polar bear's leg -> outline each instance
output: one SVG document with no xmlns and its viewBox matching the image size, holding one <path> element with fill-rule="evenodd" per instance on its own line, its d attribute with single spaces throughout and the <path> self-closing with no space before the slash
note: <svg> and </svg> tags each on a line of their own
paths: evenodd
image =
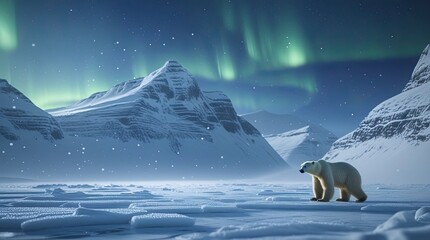
<svg viewBox="0 0 430 240">
<path fill-rule="evenodd" d="M 330 170 L 327 175 L 326 173 L 321 179 L 320 178 L 323 190 L 323 195 L 321 199 L 318 199 L 318 201 L 324 202 L 328 202 L 333 197 L 334 193 L 334 180 Z"/>
<path fill-rule="evenodd" d="M 314 197 L 309 200 L 313 201 L 317 201 L 317 200 L 322 198 L 323 194 L 323 189 L 320 182 L 318 178 L 313 176 L 312 178 L 313 180 L 313 189 Z"/>
<path fill-rule="evenodd" d="M 348 202 L 350 198 L 351 195 L 346 189 L 342 188 L 340 190 L 340 198 L 336 199 L 336 201 L 341 201 Z"/>
<path fill-rule="evenodd" d="M 324 190 L 323 197 L 320 199 L 317 200 L 323 202 L 328 202 L 333 197 L 334 193 L 334 187 L 327 186 Z"/>
</svg>

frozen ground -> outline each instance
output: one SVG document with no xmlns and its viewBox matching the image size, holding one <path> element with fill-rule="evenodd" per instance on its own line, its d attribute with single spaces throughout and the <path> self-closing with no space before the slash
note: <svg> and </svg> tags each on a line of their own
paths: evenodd
<svg viewBox="0 0 430 240">
<path fill-rule="evenodd" d="M 202 183 L 164 183 L 104 184 L 22 184 L 0 184 L 0 238 L 21 239 L 166 239 L 174 238 L 183 239 L 235 239 L 239 238 L 282 239 L 429 239 L 430 233 L 430 185 L 365 185 L 364 188 L 369 197 L 366 203 L 343 203 L 333 201 L 329 203 L 310 202 L 311 192 L 311 184 L 265 184 L 208 182 Z"/>
</svg>

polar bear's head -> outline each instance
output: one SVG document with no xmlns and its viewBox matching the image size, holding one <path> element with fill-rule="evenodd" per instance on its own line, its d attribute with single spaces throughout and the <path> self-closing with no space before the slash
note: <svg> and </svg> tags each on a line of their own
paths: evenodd
<svg viewBox="0 0 430 240">
<path fill-rule="evenodd" d="M 301 169 L 299 171 L 302 173 L 306 173 L 304 172 L 311 174 L 311 175 L 315 175 L 319 174 L 321 167 L 318 161 L 307 161 L 301 164 Z"/>
</svg>

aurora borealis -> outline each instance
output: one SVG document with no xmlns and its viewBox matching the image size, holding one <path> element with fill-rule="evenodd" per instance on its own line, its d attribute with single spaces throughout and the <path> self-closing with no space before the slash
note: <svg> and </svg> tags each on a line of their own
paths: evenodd
<svg viewBox="0 0 430 240">
<path fill-rule="evenodd" d="M 147 0 L 143 1 L 81 0 L 68 1 L 62 0 L 0 0 L 0 78 L 5 78 L 26 95 L 38 106 L 45 109 L 67 105 L 98 91 L 103 91 L 120 82 L 143 76 L 158 68 L 169 59 L 176 59 L 197 78 L 202 89 L 224 91 L 231 98 L 238 113 L 265 110 L 280 113 L 295 113 L 332 128 L 343 126 L 337 131 L 342 133 L 358 123 L 375 104 L 399 92 L 406 83 L 421 52 L 430 41 L 430 29 L 426 24 L 430 22 L 428 11 L 430 4 L 425 1 L 396 1 L 392 0 L 368 1 L 264 0 L 236 1 L 183 0 L 171 1 Z"/>
</svg>

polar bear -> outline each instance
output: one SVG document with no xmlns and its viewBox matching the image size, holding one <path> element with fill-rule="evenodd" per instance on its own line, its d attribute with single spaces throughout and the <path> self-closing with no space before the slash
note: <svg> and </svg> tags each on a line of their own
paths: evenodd
<svg viewBox="0 0 430 240">
<path fill-rule="evenodd" d="M 342 162 L 329 163 L 323 160 L 311 161 L 304 162 L 301 166 L 300 172 L 303 173 L 305 172 L 313 176 L 313 187 L 314 197 L 310 200 L 315 201 L 329 202 L 334 194 L 334 187 L 340 188 L 340 198 L 336 199 L 336 201 L 349 201 L 351 195 L 357 198 L 356 202 L 364 202 L 367 198 L 367 196 L 361 188 L 361 177 L 357 169 L 348 163 Z"/>
</svg>

